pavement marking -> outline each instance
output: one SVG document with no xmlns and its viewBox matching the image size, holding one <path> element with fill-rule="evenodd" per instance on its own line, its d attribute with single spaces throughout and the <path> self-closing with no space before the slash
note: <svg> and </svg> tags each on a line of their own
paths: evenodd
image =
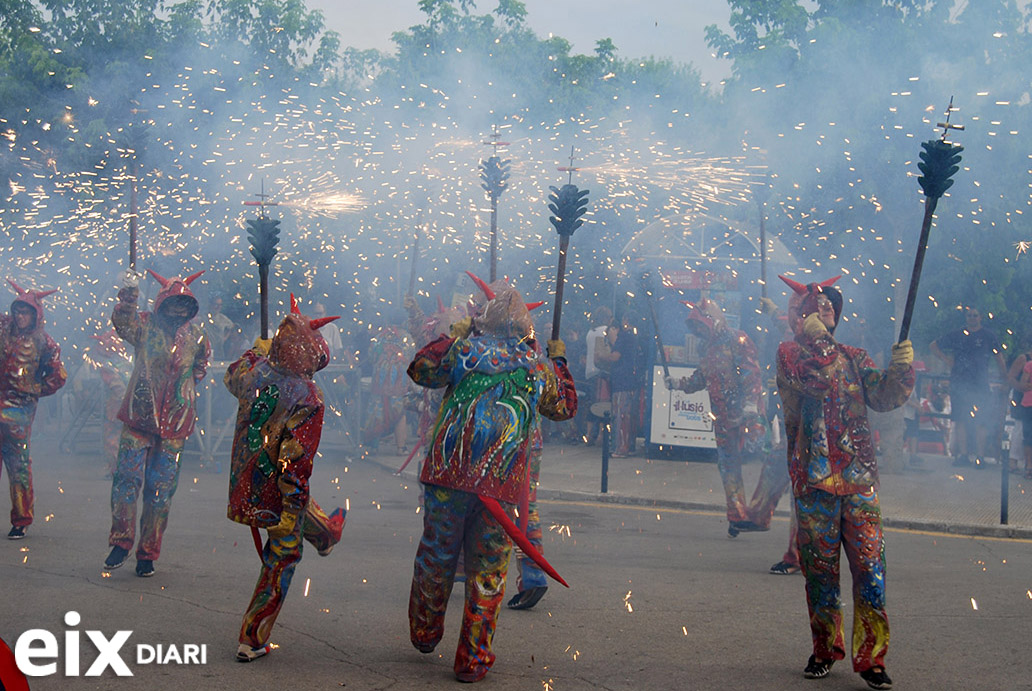
<svg viewBox="0 0 1032 691">
<path fill-rule="evenodd" d="M 612 508 L 653 513 L 670 513 L 725 518 L 726 514 L 722 511 L 712 511 L 692 509 L 682 509 L 667 507 L 651 507 L 634 504 L 625 504 L 613 502 L 601 502 L 549 499 L 539 499 L 537 504 L 560 505 L 600 508 Z M 1032 544 L 1032 539 L 1028 538 L 973 535 L 921 529 L 890 527 L 883 527 L 883 532 L 887 532 L 948 538 Z M 788 518 L 776 515 L 771 520 L 783 523 L 789 522 Z"/>
</svg>

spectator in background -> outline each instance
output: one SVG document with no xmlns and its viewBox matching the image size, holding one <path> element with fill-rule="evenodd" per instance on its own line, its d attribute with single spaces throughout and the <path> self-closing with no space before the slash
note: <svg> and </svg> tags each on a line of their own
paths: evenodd
<svg viewBox="0 0 1032 691">
<path fill-rule="evenodd" d="M 610 362 L 608 358 L 610 351 L 607 340 L 607 333 L 612 321 L 612 311 L 603 305 L 594 311 L 593 318 L 593 326 L 588 332 L 585 338 L 585 380 L 587 384 L 584 395 L 584 399 L 590 409 L 590 404 L 610 400 L 608 373 Z M 589 417 L 587 422 L 586 439 L 589 445 L 594 444 L 598 436 L 600 425 L 593 417 Z"/>
<path fill-rule="evenodd" d="M 334 323 L 327 323 L 319 329 L 321 335 L 326 342 L 329 348 L 331 359 L 331 363 L 339 359 L 343 350 L 343 344 L 339 329 Z M 323 319 L 326 315 L 326 307 L 321 303 L 315 303 L 313 306 L 313 319 Z"/>
<path fill-rule="evenodd" d="M 219 360 L 225 360 L 229 357 L 227 353 L 226 342 L 229 337 L 236 328 L 232 320 L 222 313 L 223 305 L 223 297 L 217 293 L 212 298 L 208 314 L 204 324 L 212 346 L 213 357 Z"/>
<path fill-rule="evenodd" d="M 966 306 L 965 311 L 965 327 L 948 333 L 930 344 L 931 351 L 949 367 L 952 411 L 955 430 L 956 448 L 953 466 L 964 467 L 971 464 L 970 454 L 974 454 L 973 463 L 982 467 L 985 454 L 987 430 L 994 425 L 991 418 L 994 407 L 989 382 L 989 361 L 995 359 L 1003 379 L 1007 380 L 1007 369 L 1003 359 L 1000 340 L 994 332 L 982 326 L 981 312 L 976 307 Z"/>
<path fill-rule="evenodd" d="M 611 366 L 609 379 L 612 396 L 616 451 L 611 455 L 616 458 L 627 457 L 634 453 L 637 433 L 638 405 L 638 395 L 640 391 L 640 377 L 638 369 L 638 339 L 636 331 L 632 326 L 630 312 L 623 315 L 620 326 L 614 326 L 610 328 L 607 339 L 611 349 L 610 358 Z"/>
<path fill-rule="evenodd" d="M 1026 479 L 1032 480 L 1032 333 L 1024 335 L 1021 343 L 1022 352 L 1016 356 L 1008 371 L 1008 382 L 1013 388 L 1012 406 L 1010 411 L 1013 418 L 1022 424 L 1022 447 L 1024 463 L 1024 475 Z"/>
</svg>

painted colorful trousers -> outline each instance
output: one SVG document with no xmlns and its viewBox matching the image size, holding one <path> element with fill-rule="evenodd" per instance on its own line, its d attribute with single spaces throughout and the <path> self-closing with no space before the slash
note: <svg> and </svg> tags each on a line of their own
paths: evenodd
<svg viewBox="0 0 1032 691">
<path fill-rule="evenodd" d="M 460 557 L 464 557 L 466 575 L 464 613 L 454 664 L 455 675 L 466 682 L 483 678 L 496 659 L 491 646 L 497 615 L 503 602 L 511 544 L 503 529 L 484 507 L 476 494 L 427 484 L 424 491 L 424 532 L 416 554 L 409 606 L 410 637 L 414 647 L 429 653 L 443 637 L 445 612 L 453 585 L 456 566 Z M 514 507 L 503 504 L 511 512 Z"/>
<path fill-rule="evenodd" d="M 303 514 L 299 516 L 293 532 L 283 537 L 267 537 L 262 554 L 262 566 L 258 580 L 240 630 L 239 642 L 256 648 L 267 643 L 290 586 L 296 567 L 302 556 L 303 541 L 307 541 L 324 555 L 340 540 L 344 514 L 339 510 L 329 517 L 314 500 L 310 500 Z"/>
<path fill-rule="evenodd" d="M 141 492 L 143 509 L 140 521 L 140 533 L 136 556 L 137 560 L 155 560 L 159 558 L 163 533 L 167 525 L 171 500 L 177 488 L 180 468 L 180 459 L 185 439 L 165 439 L 124 426 L 121 436 L 111 492 L 112 525 L 108 544 L 131 550 L 135 541 L 137 499 Z"/>
<path fill-rule="evenodd" d="M 814 655 L 821 659 L 844 660 L 843 624 L 840 596 L 840 548 L 845 551 L 852 575 L 854 611 L 852 641 L 852 663 L 854 671 L 860 672 L 876 666 L 883 666 L 889 642 L 889 628 L 885 605 L 885 559 L 880 507 L 876 490 L 867 493 L 838 496 L 815 490 L 795 498 L 801 570 L 805 579 Z"/>
<path fill-rule="evenodd" d="M 34 499 L 29 444 L 31 433 L 31 416 L 28 425 L 16 424 L 6 420 L 0 420 L 0 456 L 7 471 L 9 483 L 12 508 L 10 518 L 12 527 L 25 527 L 32 524 L 33 520 Z"/>
<path fill-rule="evenodd" d="M 521 516 L 517 524 L 521 531 L 526 523 L 526 535 L 531 544 L 542 553 L 542 529 L 536 499 L 536 494 L 539 483 L 542 448 L 537 448 L 530 451 L 529 466 L 529 496 L 526 519 Z M 547 587 L 547 576 L 534 560 L 517 550 L 519 556 L 518 563 L 518 575 L 517 582 L 518 592 L 523 592 L 532 588 L 541 587 Z"/>
</svg>

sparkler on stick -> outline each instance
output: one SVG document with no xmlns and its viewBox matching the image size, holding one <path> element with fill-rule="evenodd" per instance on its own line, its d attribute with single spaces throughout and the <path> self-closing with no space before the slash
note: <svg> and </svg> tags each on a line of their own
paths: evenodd
<svg viewBox="0 0 1032 691">
<path fill-rule="evenodd" d="M 252 245 L 250 252 L 259 266 L 260 289 L 260 309 L 261 339 L 269 339 L 268 304 L 268 272 L 272 259 L 278 251 L 276 247 L 279 240 L 279 220 L 268 218 L 263 208 L 277 204 L 266 200 L 269 195 L 264 194 L 264 181 L 261 194 L 256 195 L 260 201 L 243 202 L 248 206 L 258 206 L 259 212 L 257 219 L 247 220 L 249 239 Z"/>
<path fill-rule="evenodd" d="M 559 235 L 560 241 L 556 283 L 556 293 L 553 314 L 553 320 L 551 340 L 559 339 L 560 325 L 567 253 L 570 236 L 583 224 L 582 217 L 586 211 L 589 190 L 581 190 L 572 183 L 572 173 L 577 170 L 573 165 L 573 150 L 571 146 L 570 166 L 557 168 L 561 171 L 569 172 L 569 182 L 561 188 L 550 186 L 549 202 L 548 207 L 553 214 L 549 219 Z"/>
<path fill-rule="evenodd" d="M 899 335 L 899 342 L 907 340 L 913 312 L 916 301 L 917 291 L 933 216 L 939 199 L 953 184 L 952 176 L 958 171 L 963 147 L 952 143 L 946 140 L 950 130 L 963 130 L 965 126 L 950 123 L 950 116 L 953 110 L 953 98 L 951 97 L 946 113 L 945 121 L 936 125 L 943 128 L 943 133 L 940 139 L 923 142 L 918 166 L 923 175 L 917 179 L 926 197 L 924 217 Z"/>
</svg>

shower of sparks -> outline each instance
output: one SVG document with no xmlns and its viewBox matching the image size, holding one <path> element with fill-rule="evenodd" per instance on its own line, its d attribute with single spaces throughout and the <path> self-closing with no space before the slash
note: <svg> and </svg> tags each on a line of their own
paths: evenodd
<svg viewBox="0 0 1032 691">
<path fill-rule="evenodd" d="M 626 609 L 628 613 L 633 613 L 633 607 L 630 600 L 632 593 L 630 590 L 626 594 L 623 599 L 623 604 Z"/>
<path fill-rule="evenodd" d="M 549 528 L 549 532 L 554 532 L 561 536 L 572 537 L 571 530 L 570 526 L 565 524 L 551 524 Z"/>
<path fill-rule="evenodd" d="M 1014 246 L 1017 252 L 1017 256 L 1019 257 L 1027 252 L 1032 245 L 1032 241 L 1017 241 Z"/>
<path fill-rule="evenodd" d="M 318 214 L 330 218 L 336 218 L 343 214 L 356 213 L 364 208 L 366 203 L 365 199 L 359 195 L 340 193 L 329 193 L 321 195 L 315 195 L 297 200 L 287 200 L 280 202 L 281 206 L 296 208 L 310 214 Z"/>
</svg>

